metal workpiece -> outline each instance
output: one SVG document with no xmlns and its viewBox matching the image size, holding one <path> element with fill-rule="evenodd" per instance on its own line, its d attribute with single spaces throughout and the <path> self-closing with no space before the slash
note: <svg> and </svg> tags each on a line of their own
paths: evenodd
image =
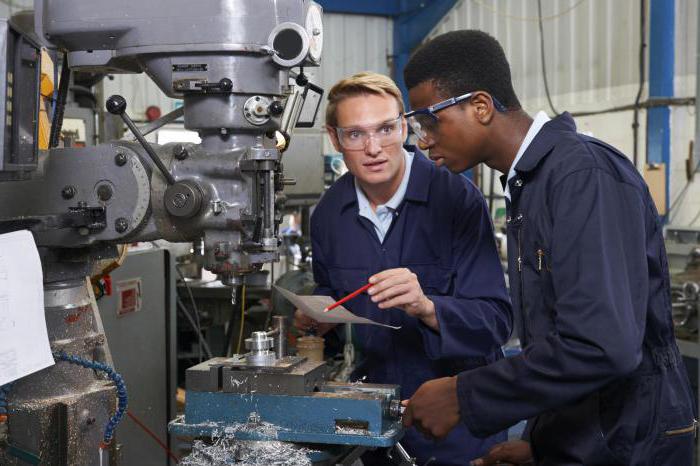
<svg viewBox="0 0 700 466">
<path fill-rule="evenodd" d="M 267 350 L 272 349 L 273 345 L 273 339 L 267 335 L 267 332 L 258 331 L 252 332 L 251 336 L 245 340 L 245 347 L 252 352 Z"/>
<path fill-rule="evenodd" d="M 273 339 L 268 336 L 266 332 L 253 332 L 251 336 L 245 340 L 245 347 L 250 351 L 245 355 L 247 364 L 254 367 L 263 366 L 268 366 L 272 364 L 277 360 L 274 351 L 271 351 L 273 347 Z"/>
<path fill-rule="evenodd" d="M 284 358 L 287 354 L 288 320 L 286 316 L 280 315 L 276 315 L 272 317 L 273 326 L 273 330 L 269 331 L 268 335 L 273 337 L 275 341 L 274 347 L 277 359 Z"/>
</svg>

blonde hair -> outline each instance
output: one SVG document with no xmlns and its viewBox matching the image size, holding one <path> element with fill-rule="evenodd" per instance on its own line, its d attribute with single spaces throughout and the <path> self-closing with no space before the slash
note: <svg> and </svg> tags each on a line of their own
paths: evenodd
<svg viewBox="0 0 700 466">
<path fill-rule="evenodd" d="M 404 114 L 404 106 L 401 92 L 392 79 L 384 75 L 378 73 L 365 71 L 353 75 L 338 82 L 333 86 L 328 94 L 328 104 L 326 110 L 326 125 L 333 127 L 337 126 L 337 105 L 346 98 L 353 97 L 365 94 L 382 95 L 387 95 L 392 97 L 396 100 L 400 113 Z"/>
</svg>

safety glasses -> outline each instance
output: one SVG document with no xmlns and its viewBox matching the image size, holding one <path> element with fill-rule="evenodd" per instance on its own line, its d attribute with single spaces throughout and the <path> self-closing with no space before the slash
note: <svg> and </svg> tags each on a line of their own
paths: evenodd
<svg viewBox="0 0 700 466">
<path fill-rule="evenodd" d="M 418 138 L 424 143 L 429 144 L 434 142 L 439 122 L 439 118 L 437 112 L 466 101 L 472 98 L 475 92 L 470 92 L 462 95 L 444 100 L 426 108 L 416 110 L 406 113 L 405 116 L 409 125 Z M 498 101 L 495 97 L 491 96 L 495 109 L 499 112 L 506 112 L 507 108 Z"/>
<path fill-rule="evenodd" d="M 397 118 L 386 121 L 378 125 L 349 127 L 334 127 L 339 143 L 344 149 L 353 150 L 363 150 L 366 146 L 370 138 L 374 138 L 380 146 L 387 146 L 395 143 L 399 143 L 403 141 L 402 115 L 400 114 Z"/>
</svg>

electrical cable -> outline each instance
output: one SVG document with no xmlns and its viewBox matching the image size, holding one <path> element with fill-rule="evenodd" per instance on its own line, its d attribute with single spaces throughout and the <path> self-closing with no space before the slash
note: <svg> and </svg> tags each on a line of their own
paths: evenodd
<svg viewBox="0 0 700 466">
<path fill-rule="evenodd" d="M 643 102 L 639 102 L 639 108 L 644 109 L 668 106 L 695 106 L 695 97 L 672 97 L 670 98 L 650 98 Z M 571 117 L 582 117 L 599 115 L 634 110 L 635 108 L 635 103 L 620 106 L 610 107 L 605 109 L 590 111 L 571 112 Z"/>
<path fill-rule="evenodd" d="M 53 353 L 54 358 L 63 361 L 80 366 L 85 368 L 103 372 L 109 377 L 116 386 L 118 403 L 117 409 L 110 419 L 105 427 L 103 436 L 103 440 L 100 445 L 100 449 L 103 450 L 111 443 L 114 431 L 126 412 L 128 402 L 126 386 L 121 375 L 108 365 L 97 361 L 88 360 L 78 356 L 68 354 L 63 351 L 58 351 Z"/>
<path fill-rule="evenodd" d="M 633 133 L 633 161 L 636 168 L 638 164 L 638 152 L 639 144 L 638 140 L 640 103 L 642 94 L 644 89 L 645 79 L 645 64 L 646 32 L 646 0 L 640 0 L 640 30 L 639 65 L 639 86 L 634 105 L 633 121 L 632 125 Z"/>
<path fill-rule="evenodd" d="M 480 0 L 472 0 L 472 2 L 485 9 L 490 11 L 494 14 L 501 17 L 521 21 L 535 22 L 540 20 L 538 17 L 531 17 L 512 15 L 505 13 L 503 13 Z M 586 0 L 580 0 L 568 8 L 560 12 L 550 16 L 544 17 L 541 20 L 546 21 L 557 19 L 566 15 L 581 5 Z"/>
<path fill-rule="evenodd" d="M 556 117 L 561 113 L 556 110 L 553 104 L 550 93 L 549 88 L 546 68 L 545 51 L 545 42 L 543 29 L 542 8 L 541 4 L 541 0 L 537 0 L 538 14 L 538 21 L 540 36 L 540 45 L 541 65 L 544 84 L 545 91 L 547 100 L 551 110 Z"/>
<path fill-rule="evenodd" d="M 199 309 L 198 308 L 192 292 L 183 273 L 176 265 L 175 268 L 183 282 L 190 299 L 195 317 L 197 331 L 199 335 L 199 362 L 202 362 L 202 343 L 204 340 L 202 331 L 201 326 Z M 211 359 L 211 352 L 209 351 L 210 357 Z"/>
<path fill-rule="evenodd" d="M 239 336 L 236 348 L 236 354 L 240 354 L 243 337 L 244 330 L 245 316 L 246 294 L 246 287 L 245 282 L 242 286 L 241 297 L 241 318 Z"/>
<path fill-rule="evenodd" d="M 176 301 L 179 308 L 183 313 L 189 322 L 198 337 L 200 348 L 200 352 L 199 356 L 200 362 L 203 360 L 201 351 L 202 349 L 208 358 L 212 358 L 213 354 L 208 344 L 204 338 L 200 328 L 179 296 L 177 296 Z"/>
<path fill-rule="evenodd" d="M 65 108 L 69 87 L 71 70 L 68 64 L 68 55 L 66 51 L 63 55 L 61 74 L 57 98 L 50 131 L 49 144 L 49 148 L 57 147 L 59 142 L 63 121 Z"/>
<path fill-rule="evenodd" d="M 158 444 L 175 463 L 179 463 L 180 459 L 170 450 L 164 442 L 160 440 L 156 434 L 152 431 L 140 420 L 130 411 L 127 411 L 127 415 L 147 434 Z"/>
</svg>

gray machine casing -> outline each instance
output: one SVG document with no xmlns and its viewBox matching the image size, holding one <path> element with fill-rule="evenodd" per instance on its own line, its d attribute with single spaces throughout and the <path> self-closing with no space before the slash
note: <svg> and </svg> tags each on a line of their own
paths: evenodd
<svg viewBox="0 0 700 466">
<path fill-rule="evenodd" d="M 21 36 L 27 54 L 25 79 L 18 80 L 17 67 L 11 83 L 13 99 L 23 99 L 20 106 L 6 102 L 3 111 L 14 111 L 11 126 L 13 141 L 25 144 L 19 149 L 7 148 L 8 132 L 3 140 L 0 175 L 0 184 L 0 232 L 28 229 L 33 233 L 42 259 L 46 294 L 46 316 L 52 350 L 110 364 L 109 351 L 85 280 L 95 261 L 116 256 L 116 244 L 161 239 L 183 242 L 204 238 L 205 267 L 217 273 L 226 284 L 237 283 L 241 275 L 259 270 L 263 263 L 278 259 L 279 194 L 283 185 L 280 151 L 267 135 L 276 130 L 293 126 L 300 111 L 298 92 L 289 81 L 291 67 L 318 65 L 321 35 L 320 8 L 311 0 L 212 0 L 200 3 L 183 0 L 144 1 L 140 0 L 35 0 L 35 26 L 37 35 L 48 47 L 67 51 L 67 64 L 73 70 L 109 73 L 146 72 L 167 96 L 183 98 L 185 127 L 198 132 L 203 142 L 183 149 L 174 145 L 154 146 L 152 155 L 141 145 L 120 140 L 86 148 L 54 148 L 38 154 L 36 142 L 39 49 L 25 36 Z M 113 385 L 94 372 L 62 361 L 54 366 L 20 380 L 9 393 L 8 441 L 42 460 L 79 466 L 96 464 L 97 446 L 115 404 Z M 84 325 L 76 325 L 63 317 L 77 307 L 84 309 Z M 20 464 L 18 460 L 0 449 L 0 464 Z M 2 50 L 5 64 L 13 64 L 13 47 Z M 160 172 L 153 155 L 165 166 Z"/>
</svg>

